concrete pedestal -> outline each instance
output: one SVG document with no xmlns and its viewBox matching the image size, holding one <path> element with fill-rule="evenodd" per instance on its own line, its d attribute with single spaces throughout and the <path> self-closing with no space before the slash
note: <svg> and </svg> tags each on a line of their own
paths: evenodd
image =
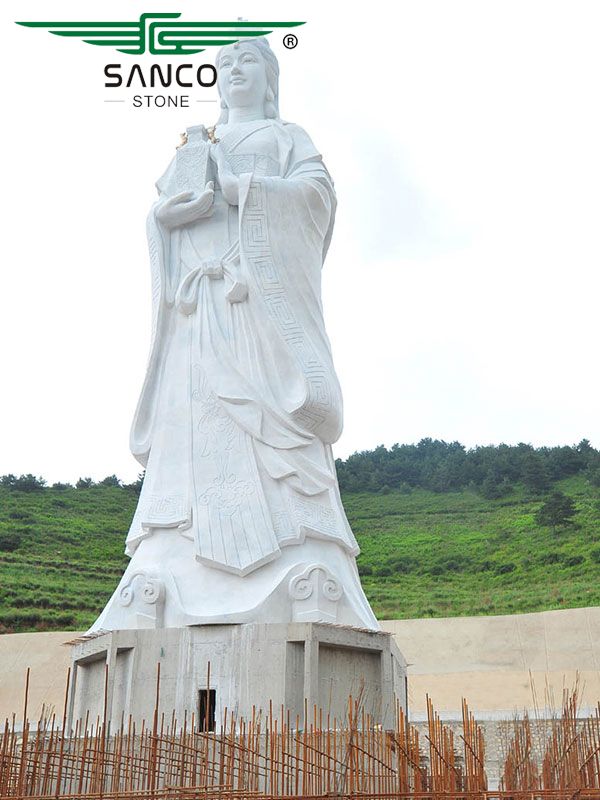
<svg viewBox="0 0 600 800">
<path fill-rule="evenodd" d="M 253 708 L 268 710 L 270 700 L 277 711 L 283 706 L 290 711 L 290 719 L 303 727 L 305 702 L 311 717 L 315 705 L 339 725 L 346 721 L 349 695 L 357 698 L 361 689 L 365 711 L 385 727 L 392 725 L 396 700 L 406 709 L 406 663 L 389 633 L 318 623 L 204 625 L 181 628 L 112 631 L 74 644 L 72 654 L 73 665 L 70 696 L 70 723 L 72 728 L 89 713 L 90 723 L 104 716 L 105 680 L 107 689 L 106 716 L 113 731 L 131 716 L 138 726 L 142 719 L 152 720 L 155 704 L 158 663 L 160 667 L 160 694 L 159 711 L 170 721 L 173 711 L 181 726 L 185 713 L 189 721 L 193 712 L 197 725 L 201 717 L 204 725 L 219 728 L 225 709 L 239 717 L 250 718 Z"/>
</svg>

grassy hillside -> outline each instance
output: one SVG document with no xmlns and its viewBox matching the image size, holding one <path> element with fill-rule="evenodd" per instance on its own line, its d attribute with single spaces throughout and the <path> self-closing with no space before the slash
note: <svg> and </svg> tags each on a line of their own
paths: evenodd
<svg viewBox="0 0 600 800">
<path fill-rule="evenodd" d="M 536 524 L 533 516 L 543 501 L 519 488 L 503 499 L 485 500 L 472 491 L 438 494 L 418 489 L 407 495 L 350 495 L 345 498 L 346 509 L 362 549 L 359 565 L 365 590 L 379 618 L 503 614 L 517 613 L 600 604 L 600 491 L 589 486 L 583 478 L 570 478 L 556 485 L 577 502 L 576 526 L 553 532 Z"/>
<path fill-rule="evenodd" d="M 346 512 L 363 550 L 358 563 L 366 593 L 379 618 L 501 614 L 600 604 L 600 492 L 579 475 L 559 482 L 556 486 L 575 500 L 578 512 L 575 526 L 554 532 L 535 523 L 534 515 L 544 499 L 518 487 L 500 499 L 488 500 L 469 490 L 437 494 L 423 489 L 401 492 L 345 494 Z M 137 499 L 134 493 L 117 487 L 98 486 L 88 489 L 46 489 L 34 493 L 0 487 L 0 632 L 59 629 L 85 629 L 95 618 L 116 586 L 128 559 L 123 555 L 124 539 Z"/>
</svg>

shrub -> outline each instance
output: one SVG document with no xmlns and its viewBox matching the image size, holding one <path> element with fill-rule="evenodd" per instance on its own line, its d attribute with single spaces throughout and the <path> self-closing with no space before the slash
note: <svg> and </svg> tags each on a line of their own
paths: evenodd
<svg viewBox="0 0 600 800">
<path fill-rule="evenodd" d="M 495 571 L 497 575 L 507 574 L 512 572 L 516 569 L 516 565 L 511 562 L 503 564 L 499 564 L 496 568 Z"/>
<path fill-rule="evenodd" d="M 77 481 L 75 485 L 77 489 L 86 489 L 94 487 L 94 483 L 90 477 L 80 477 Z"/>
<path fill-rule="evenodd" d="M 436 561 L 428 570 L 429 574 L 434 575 L 441 575 L 450 572 L 462 572 L 469 568 L 471 564 L 471 560 L 467 558 L 455 556 L 444 556 Z"/>
<path fill-rule="evenodd" d="M 417 570 L 419 566 L 419 562 L 414 558 L 410 556 L 402 556 L 396 555 L 387 560 L 388 565 L 396 574 L 407 574 Z"/>
<path fill-rule="evenodd" d="M 22 540 L 20 535 L 16 533 L 0 532 L 0 551 L 5 552 L 12 552 L 18 549 L 21 544 Z"/>
<path fill-rule="evenodd" d="M 565 566 L 569 567 L 573 567 L 582 564 L 585 560 L 584 556 L 579 555 L 577 556 L 572 556 L 565 559 Z"/>
<path fill-rule="evenodd" d="M 539 557 L 539 563 L 546 565 L 554 564 L 562 562 L 564 558 L 564 554 L 557 552 L 549 552 Z"/>
<path fill-rule="evenodd" d="M 4 626 L 11 627 L 23 627 L 37 625 L 42 621 L 43 617 L 39 612 L 33 611 L 28 611 L 24 612 L 19 610 L 20 611 L 4 612 L 2 615 L 1 621 Z"/>
</svg>

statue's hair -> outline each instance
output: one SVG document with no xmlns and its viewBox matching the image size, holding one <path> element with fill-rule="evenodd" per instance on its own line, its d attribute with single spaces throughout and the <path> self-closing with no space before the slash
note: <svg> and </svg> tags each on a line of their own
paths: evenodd
<svg viewBox="0 0 600 800">
<path fill-rule="evenodd" d="M 276 57 L 265 37 L 256 37 L 235 43 L 232 47 L 236 48 L 243 44 L 252 46 L 259 54 L 265 65 L 267 84 L 267 91 L 264 110 L 266 118 L 279 119 L 278 95 L 279 73 L 279 65 Z M 218 122 L 222 124 L 228 122 L 229 110 L 224 99 L 221 96 L 221 113 Z M 216 57 L 215 65 L 218 71 L 220 59 L 224 50 L 232 45 L 228 45 L 219 50 Z"/>
</svg>

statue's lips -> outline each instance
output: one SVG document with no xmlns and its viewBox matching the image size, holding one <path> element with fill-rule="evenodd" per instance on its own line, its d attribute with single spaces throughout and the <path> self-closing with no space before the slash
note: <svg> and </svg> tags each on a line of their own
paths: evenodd
<svg viewBox="0 0 600 800">
<path fill-rule="evenodd" d="M 241 85 L 245 83 L 247 79 L 243 78 L 232 78 L 234 79 L 230 79 L 230 85 Z"/>
</svg>

